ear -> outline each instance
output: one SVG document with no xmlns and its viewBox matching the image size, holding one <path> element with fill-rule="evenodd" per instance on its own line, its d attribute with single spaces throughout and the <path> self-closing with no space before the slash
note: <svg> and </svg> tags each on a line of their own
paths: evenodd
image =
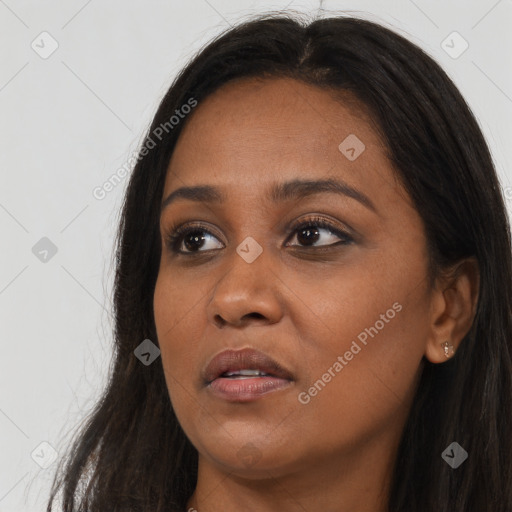
<svg viewBox="0 0 512 512">
<path fill-rule="evenodd" d="M 431 363 L 443 363 L 455 353 L 464 337 L 470 330 L 475 316 L 479 293 L 480 279 L 478 264 L 475 258 L 466 258 L 443 273 L 443 275 L 437 278 L 432 294 L 430 317 L 430 330 L 425 349 L 425 356 Z"/>
</svg>

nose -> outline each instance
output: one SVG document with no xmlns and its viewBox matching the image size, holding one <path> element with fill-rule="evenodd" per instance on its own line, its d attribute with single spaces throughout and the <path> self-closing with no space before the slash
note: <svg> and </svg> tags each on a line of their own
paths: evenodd
<svg viewBox="0 0 512 512">
<path fill-rule="evenodd" d="M 230 325 L 236 327 L 241 327 L 253 322 L 263 325 L 277 323 L 283 316 L 283 307 L 282 282 L 277 275 L 277 269 L 271 265 L 271 252 L 265 250 L 253 261 L 246 260 L 237 252 L 233 250 L 231 255 L 226 257 L 225 266 L 219 269 L 219 278 L 214 287 L 207 308 L 208 321 L 220 328 Z"/>
</svg>

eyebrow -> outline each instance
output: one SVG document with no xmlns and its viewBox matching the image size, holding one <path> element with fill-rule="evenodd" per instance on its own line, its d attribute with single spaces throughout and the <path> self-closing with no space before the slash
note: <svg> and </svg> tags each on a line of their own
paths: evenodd
<svg viewBox="0 0 512 512">
<path fill-rule="evenodd" d="M 296 179 L 291 181 L 280 183 L 276 183 L 271 186 L 269 192 L 269 196 L 272 202 L 276 203 L 285 201 L 302 199 L 312 195 L 328 192 L 339 194 L 353 199 L 359 202 L 369 209 L 376 213 L 377 211 L 372 201 L 363 193 L 340 179 L 328 178 L 330 179 L 310 180 L 306 180 Z M 162 203 L 161 208 L 161 213 L 170 204 L 179 199 L 189 200 L 197 202 L 216 203 L 221 203 L 227 199 L 226 195 L 217 187 L 210 185 L 196 185 L 198 186 L 181 187 L 170 193 Z"/>
</svg>

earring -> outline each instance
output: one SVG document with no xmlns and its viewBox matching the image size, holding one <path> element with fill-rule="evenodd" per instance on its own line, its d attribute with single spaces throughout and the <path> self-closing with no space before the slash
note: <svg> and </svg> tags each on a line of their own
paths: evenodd
<svg viewBox="0 0 512 512">
<path fill-rule="evenodd" d="M 441 346 L 444 350 L 444 353 L 447 358 L 451 357 L 454 353 L 454 350 L 452 342 L 446 341 L 442 343 L 441 342 Z"/>
</svg>

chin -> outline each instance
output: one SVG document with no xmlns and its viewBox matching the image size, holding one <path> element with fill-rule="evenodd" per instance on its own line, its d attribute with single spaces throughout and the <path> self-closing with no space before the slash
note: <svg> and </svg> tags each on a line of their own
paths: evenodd
<svg viewBox="0 0 512 512">
<path fill-rule="evenodd" d="M 250 435 L 231 436 L 228 440 L 229 435 L 224 436 L 220 439 L 209 439 L 201 444 L 199 455 L 224 471 L 232 472 L 240 476 L 257 479 L 269 478 L 269 474 L 276 476 L 287 471 L 287 468 L 292 469 L 297 467 L 297 450 L 290 447 L 285 447 L 279 439 L 272 440 L 268 438 L 264 444 L 254 441 L 256 436 Z"/>
</svg>

